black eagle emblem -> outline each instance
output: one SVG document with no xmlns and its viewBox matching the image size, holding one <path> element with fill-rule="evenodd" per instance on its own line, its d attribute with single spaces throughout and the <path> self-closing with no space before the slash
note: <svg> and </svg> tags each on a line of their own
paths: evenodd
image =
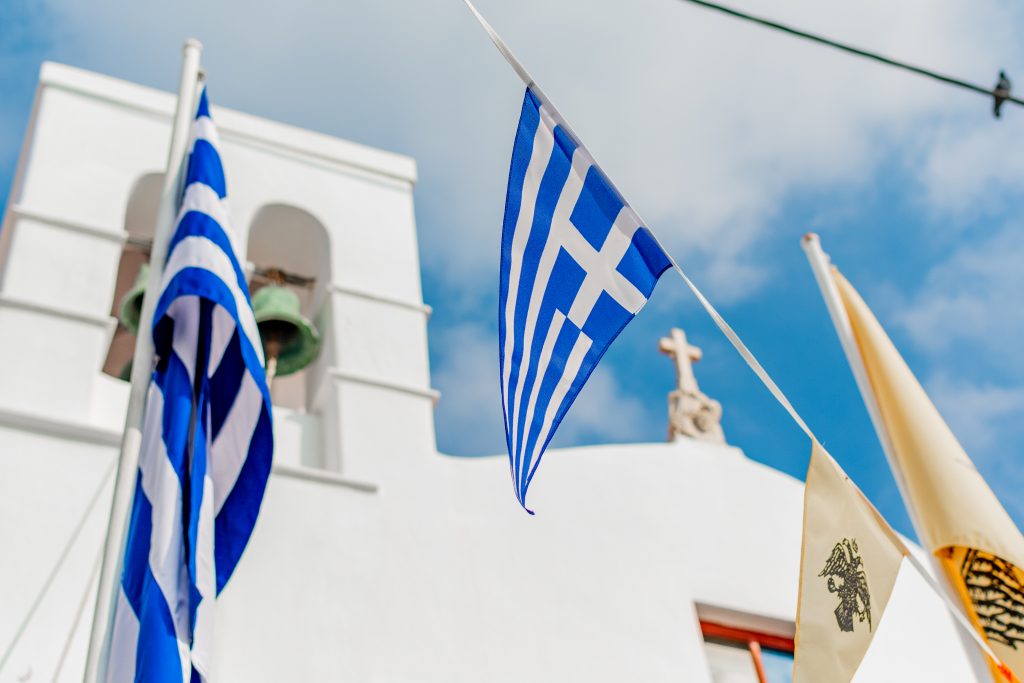
<svg viewBox="0 0 1024 683">
<path fill-rule="evenodd" d="M 835 545 L 819 577 L 827 577 L 827 585 L 829 592 L 837 595 L 841 601 L 834 611 L 839 629 L 845 632 L 853 632 L 855 628 L 855 617 L 858 622 L 867 622 L 868 628 L 872 631 L 871 606 L 871 599 L 863 561 L 860 557 L 856 539 L 843 539 Z"/>
<path fill-rule="evenodd" d="M 968 549 L 961 568 L 961 575 L 972 603 L 980 625 L 991 642 L 998 642 L 1015 650 L 1024 649 L 1024 591 L 1019 572 L 1013 564 L 989 553 L 973 549 Z"/>
</svg>

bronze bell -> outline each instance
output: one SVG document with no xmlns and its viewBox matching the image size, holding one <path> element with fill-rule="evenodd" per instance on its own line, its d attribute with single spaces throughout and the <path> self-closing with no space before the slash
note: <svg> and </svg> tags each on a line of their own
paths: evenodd
<svg viewBox="0 0 1024 683">
<path fill-rule="evenodd" d="M 122 297 L 119 310 L 119 319 L 122 325 L 130 332 L 137 335 L 140 321 L 143 299 L 148 281 L 149 269 L 149 263 L 141 263 L 134 284 L 128 292 Z"/>
<path fill-rule="evenodd" d="M 317 356 L 320 346 L 320 335 L 314 325 L 301 314 L 299 298 L 294 292 L 278 284 L 269 284 L 258 290 L 253 296 L 252 303 L 266 359 L 268 382 L 275 376 L 283 376 L 295 373 L 309 365 Z"/>
</svg>

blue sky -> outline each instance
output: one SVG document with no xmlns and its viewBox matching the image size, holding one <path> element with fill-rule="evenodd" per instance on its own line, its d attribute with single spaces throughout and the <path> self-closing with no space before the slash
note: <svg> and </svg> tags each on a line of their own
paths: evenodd
<svg viewBox="0 0 1024 683">
<path fill-rule="evenodd" d="M 869 303 L 1018 524 L 1024 521 L 1024 361 L 1018 347 L 1024 328 L 1024 221 L 1018 217 L 1024 186 L 1024 155 L 1015 152 L 1024 131 L 1024 111 L 1009 106 L 1002 121 L 992 120 L 986 99 L 739 23 L 673 0 L 633 0 L 615 3 L 586 0 L 480 0 L 479 7 L 511 44 L 636 208 L 752 348 L 828 448 L 895 526 L 907 534 L 910 526 L 798 242 L 810 228 Z M 289 3 L 151 3 L 7 0 L 1 4 L 0 200 L 10 185 L 41 59 L 52 59 L 167 90 L 174 89 L 181 41 L 191 34 L 201 39 L 214 102 L 416 157 L 421 178 L 416 194 L 425 297 L 436 311 L 430 323 L 433 382 L 444 393 L 437 412 L 439 447 L 457 456 L 501 453 L 503 445 L 496 367 L 497 260 L 508 158 L 521 97 L 520 85 L 459 2 L 358 3 L 299 0 Z M 677 280 L 668 274 L 644 311 L 615 344 L 561 428 L 556 445 L 662 440 L 666 429 L 665 396 L 673 381 L 671 364 L 656 352 L 657 338 L 678 324 L 706 354 L 696 371 L 703 390 L 723 403 L 726 438 L 751 456 L 802 479 L 810 446 Z M 989 85 L 1001 67 L 1024 81 L 1024 52 L 1014 34 L 1024 16 L 1011 2 L 952 0 L 839 0 L 829 3 L 737 0 L 734 5 Z M 557 515 L 557 500 L 540 507 Z"/>
</svg>

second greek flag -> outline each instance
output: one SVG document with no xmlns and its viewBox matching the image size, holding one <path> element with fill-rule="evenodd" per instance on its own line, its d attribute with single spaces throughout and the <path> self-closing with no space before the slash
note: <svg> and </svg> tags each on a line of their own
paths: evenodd
<svg viewBox="0 0 1024 683">
<path fill-rule="evenodd" d="M 532 88 L 527 88 L 512 155 L 502 236 L 499 305 L 500 372 L 507 441 L 516 496 L 525 509 L 526 494 L 544 452 L 557 427 L 613 340 L 647 302 L 660 275 L 671 266 L 671 260 L 557 114 Z"/>
</svg>

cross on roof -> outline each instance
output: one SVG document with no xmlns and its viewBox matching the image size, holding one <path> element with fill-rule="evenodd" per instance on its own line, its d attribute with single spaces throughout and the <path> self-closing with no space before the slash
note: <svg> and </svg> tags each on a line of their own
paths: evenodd
<svg viewBox="0 0 1024 683">
<path fill-rule="evenodd" d="M 689 344 L 683 331 L 678 328 L 672 328 L 669 337 L 659 339 L 659 351 L 671 357 L 675 363 L 677 389 L 687 394 L 698 394 L 699 388 L 693 370 L 693 363 L 699 361 L 702 357 L 702 350 L 698 347 Z"/>
</svg>

